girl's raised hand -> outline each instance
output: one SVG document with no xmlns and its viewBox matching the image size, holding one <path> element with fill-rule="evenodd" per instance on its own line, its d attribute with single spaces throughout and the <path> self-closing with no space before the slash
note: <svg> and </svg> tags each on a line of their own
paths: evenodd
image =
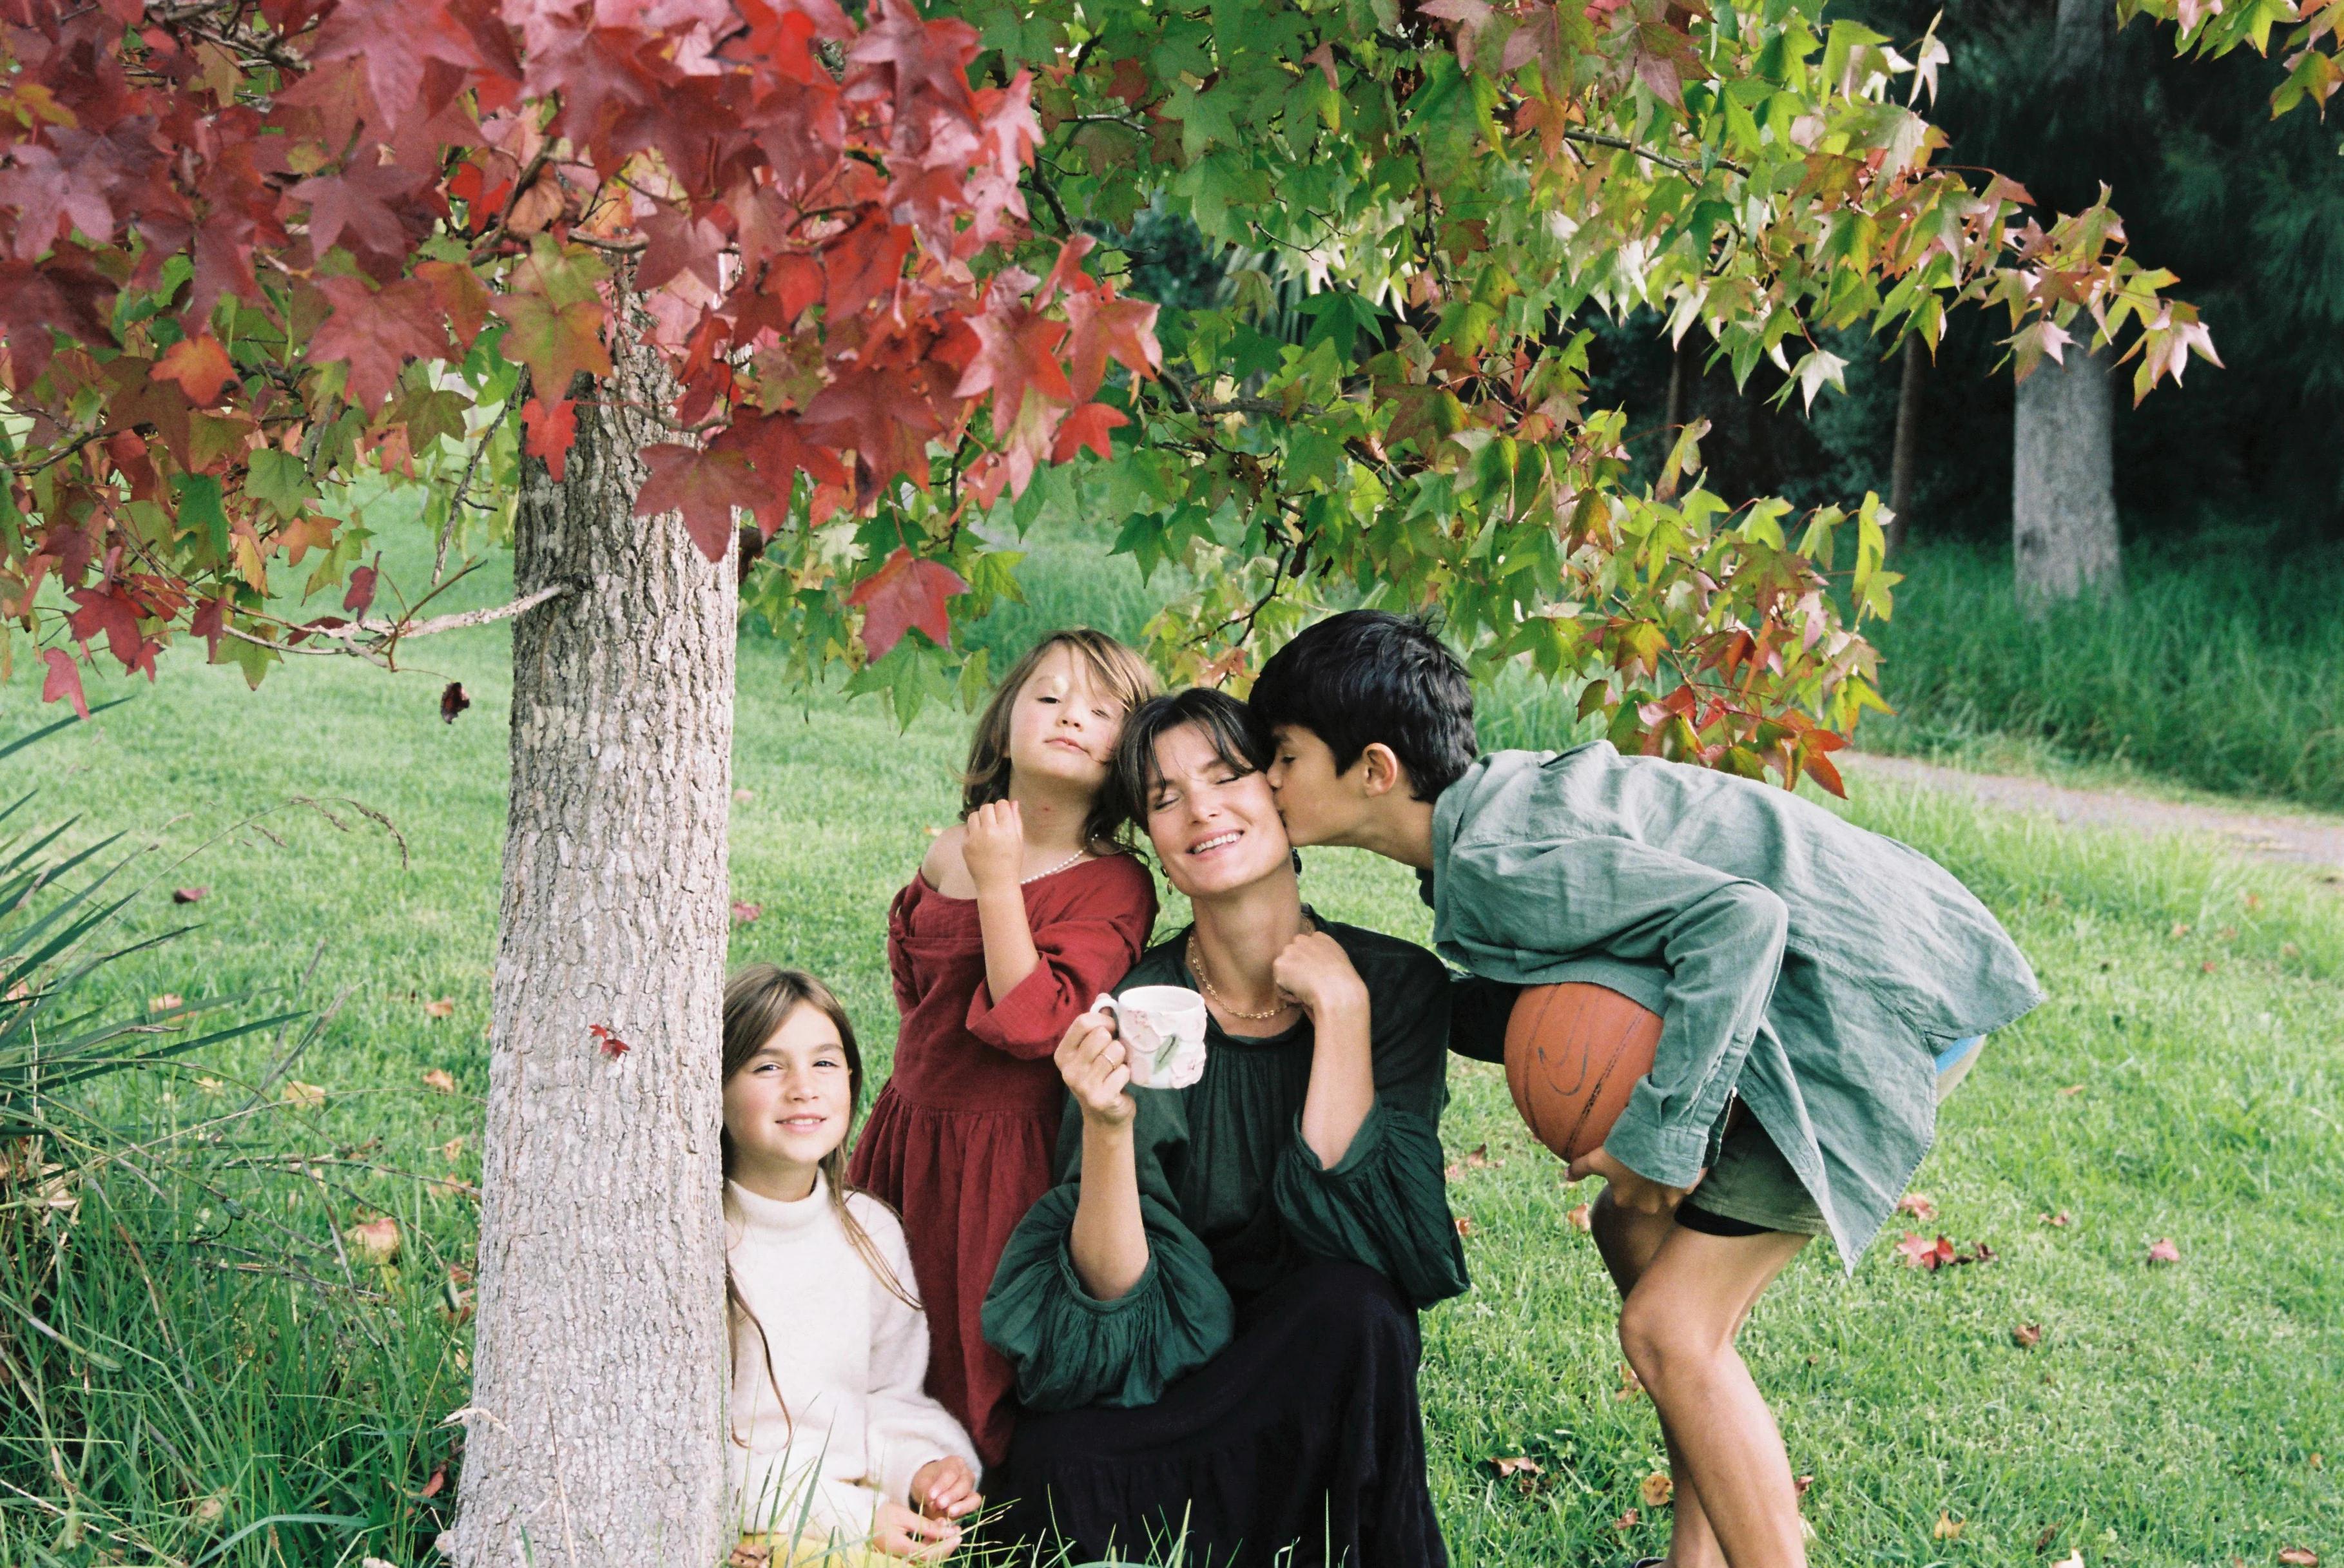
<svg viewBox="0 0 2344 1568">
<path fill-rule="evenodd" d="M 1126 1091 L 1131 1077 L 1123 1044 L 1116 1036 L 1112 1021 L 1099 1013 L 1085 1013 L 1076 1018 L 1054 1053 L 1054 1061 L 1086 1119 L 1109 1125 L 1127 1125 L 1136 1115 L 1137 1104 Z"/>
<path fill-rule="evenodd" d="M 933 1518 L 957 1519 L 975 1511 L 984 1502 L 976 1490 L 975 1478 L 965 1461 L 955 1454 L 928 1462 L 914 1473 L 910 1485 L 911 1502 L 919 1512 Z"/>
<path fill-rule="evenodd" d="M 1015 801 L 1002 800 L 979 806 L 965 818 L 962 855 L 969 874 L 981 890 L 1016 885 L 1022 878 L 1026 849 L 1020 808 Z"/>
<path fill-rule="evenodd" d="M 884 1500 L 878 1504 L 870 1543 L 873 1549 L 885 1555 L 918 1562 L 936 1562 L 949 1555 L 957 1547 L 961 1535 L 960 1526 L 946 1520 L 929 1518 L 901 1503 Z"/>
</svg>

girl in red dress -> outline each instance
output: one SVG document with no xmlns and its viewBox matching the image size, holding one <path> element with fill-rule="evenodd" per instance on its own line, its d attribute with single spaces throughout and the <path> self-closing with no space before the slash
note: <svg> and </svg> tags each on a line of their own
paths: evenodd
<svg viewBox="0 0 2344 1568">
<path fill-rule="evenodd" d="M 852 1158 L 851 1182 L 898 1209 L 932 1336 L 927 1391 L 967 1427 L 988 1466 L 1005 1456 L 1015 1415 L 1013 1368 L 980 1337 L 980 1310 L 1011 1230 L 1050 1186 L 1065 1089 L 1052 1055 L 1070 1022 L 1133 966 L 1147 945 L 1157 907 L 1152 876 L 1128 848 L 1106 785 L 1126 713 L 1160 688 L 1139 655 L 1107 635 L 1082 628 L 1047 635 L 1007 673 L 978 721 L 964 780 L 964 820 L 939 837 L 889 912 L 888 960 L 902 1023 L 892 1071 Z"/>
</svg>

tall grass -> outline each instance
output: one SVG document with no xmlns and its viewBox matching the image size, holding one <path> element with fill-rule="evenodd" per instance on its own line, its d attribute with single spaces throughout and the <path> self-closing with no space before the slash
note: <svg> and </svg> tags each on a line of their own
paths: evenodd
<svg viewBox="0 0 2344 1568">
<path fill-rule="evenodd" d="M 2017 737 L 2078 759 L 2123 762 L 2145 773 L 2209 790 L 2266 795 L 2320 807 L 2344 807 L 2344 553 L 2282 555 L 2259 541 L 2212 541 L 2181 552 L 2135 548 L 2127 559 L 2128 592 L 2117 604 L 2071 607 L 2033 622 L 2018 612 L 2006 553 L 1946 545 L 1913 552 L 1893 620 L 1872 632 L 1884 655 L 1883 687 L 1897 715 L 1864 724 L 1863 744 L 1905 752 L 1959 751 L 1987 736 Z"/>
</svg>

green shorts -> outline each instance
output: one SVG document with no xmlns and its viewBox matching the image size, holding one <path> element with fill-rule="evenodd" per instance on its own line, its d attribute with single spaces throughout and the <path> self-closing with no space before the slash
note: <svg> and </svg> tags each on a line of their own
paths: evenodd
<svg viewBox="0 0 2344 1568">
<path fill-rule="evenodd" d="M 1827 1232 L 1825 1218 L 1794 1170 L 1754 1118 L 1738 1099 L 1733 1106 L 1718 1156 L 1705 1178 L 1679 1209 L 1678 1219 L 1684 1227 L 1717 1234 L 1744 1235 L 1764 1230 L 1812 1236 Z M 1977 1060 L 1981 1037 L 1972 1037 L 1946 1048 L 1938 1058 L 1937 1097 L 1941 1103 Z"/>
</svg>

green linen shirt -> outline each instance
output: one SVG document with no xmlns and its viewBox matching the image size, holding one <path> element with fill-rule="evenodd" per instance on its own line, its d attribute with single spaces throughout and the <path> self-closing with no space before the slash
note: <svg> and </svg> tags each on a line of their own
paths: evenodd
<svg viewBox="0 0 2344 1568">
<path fill-rule="evenodd" d="M 1612 1156 L 1650 1179 L 1687 1188 L 1712 1160 L 1732 1097 L 1739 1095 L 1814 1197 L 1851 1271 L 1935 1139 L 1935 1056 L 1939 1046 L 2007 1025 L 2041 1000 L 2030 966 L 1992 915 L 1945 869 L 1911 848 L 1855 826 L 1784 790 L 1684 764 L 1623 755 L 1601 741 L 1558 754 L 1504 752 L 1482 757 L 1435 803 L 1433 865 L 1426 879 L 1439 951 L 1474 976 L 1516 985 L 1591 980 L 1632 996 L 1664 1017 L 1655 1061 L 1605 1142 Z"/>
<path fill-rule="evenodd" d="M 1419 1307 L 1468 1289 L 1462 1248 L 1447 1204 L 1438 1122 L 1445 1104 L 1450 980 L 1431 952 L 1365 929 L 1318 920 L 1349 955 L 1369 994 L 1374 1104 L 1340 1162 L 1325 1168 L 1299 1134 L 1315 1042 L 1308 1019 L 1269 1037 L 1232 1037 L 1211 1024 L 1204 1075 L 1186 1089 L 1134 1088 L 1136 1162 L 1150 1261 L 1135 1289 L 1111 1302 L 1092 1297 L 1075 1270 L 1067 1244 L 1079 1191 L 1083 1118 L 1069 1099 L 1058 1148 L 1058 1180 L 1013 1232 L 982 1311 L 984 1336 L 1015 1366 L 1020 1401 L 1037 1410 L 1150 1405 L 1171 1381 L 1207 1361 L 1233 1338 L 1236 1303 L 1265 1290 L 1314 1258 L 1355 1260 L 1379 1270 Z M 1145 985 L 1194 986 L 1183 934 L 1147 953 L 1116 989 Z"/>
</svg>

